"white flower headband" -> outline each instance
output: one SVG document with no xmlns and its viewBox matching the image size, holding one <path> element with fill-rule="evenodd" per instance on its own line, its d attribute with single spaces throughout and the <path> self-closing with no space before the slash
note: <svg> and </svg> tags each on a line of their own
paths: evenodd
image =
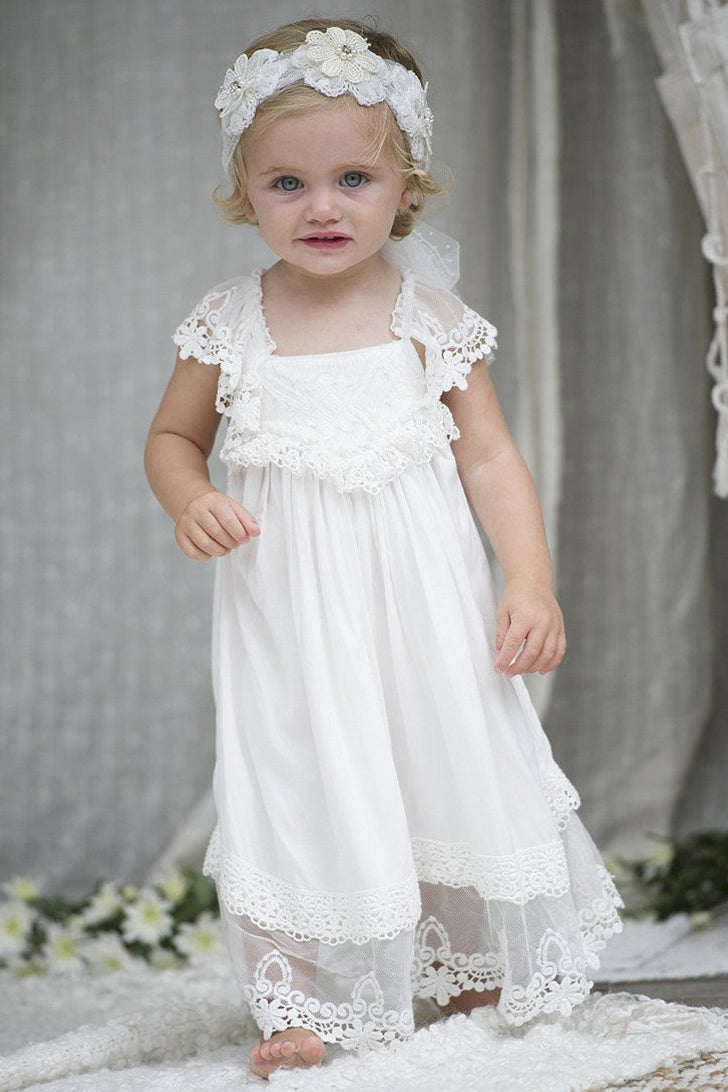
<svg viewBox="0 0 728 1092">
<path fill-rule="evenodd" d="M 220 115 L 223 135 L 222 165 L 227 173 L 239 137 L 251 123 L 259 103 L 299 80 L 323 94 L 334 98 L 349 93 L 362 105 L 372 105 L 384 101 L 389 105 L 400 127 L 407 136 L 413 163 L 428 170 L 431 160 L 431 141 L 433 116 L 426 99 L 427 84 L 423 87 L 415 73 L 397 62 L 384 59 L 373 52 L 365 38 L 350 30 L 333 25 L 325 31 L 313 30 L 307 33 L 304 43 L 295 50 L 282 53 L 269 49 L 258 49 L 248 56 L 244 53 L 237 58 L 232 69 L 228 69 L 214 104 Z"/>
</svg>

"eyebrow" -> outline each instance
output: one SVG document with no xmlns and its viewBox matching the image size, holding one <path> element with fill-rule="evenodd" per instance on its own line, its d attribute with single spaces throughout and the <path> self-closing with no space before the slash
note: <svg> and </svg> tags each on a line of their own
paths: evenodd
<svg viewBox="0 0 728 1092">
<path fill-rule="evenodd" d="M 260 172 L 260 177 L 266 177 L 273 174 L 292 175 L 299 173 L 297 169 L 284 166 L 274 166 L 263 172 Z M 333 169 L 336 171 L 342 171 L 346 169 L 361 171 L 371 171 L 375 168 L 371 166 L 355 165 L 351 162 L 347 162 Z"/>
</svg>

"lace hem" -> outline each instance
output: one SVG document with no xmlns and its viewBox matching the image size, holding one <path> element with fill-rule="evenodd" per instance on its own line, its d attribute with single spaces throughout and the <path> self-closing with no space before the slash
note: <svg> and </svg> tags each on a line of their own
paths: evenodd
<svg viewBox="0 0 728 1092">
<path fill-rule="evenodd" d="M 544 931 L 535 952 L 533 973 L 526 986 L 510 983 L 502 950 L 480 951 L 470 955 L 453 950 L 447 930 L 438 918 L 431 914 L 417 925 L 410 976 L 411 998 L 429 998 L 442 1007 L 464 991 L 502 990 L 497 1007 L 507 1024 L 519 1026 L 541 1015 L 556 1013 L 566 1016 L 587 997 L 594 984 L 586 974 L 587 966 L 596 969 L 601 963 L 595 953 L 603 948 L 608 938 L 624 929 L 616 907 L 623 904 L 606 869 L 602 867 L 603 894 L 579 912 L 578 924 L 583 956 L 572 953 L 563 935 L 551 927 Z M 243 985 L 242 993 L 265 1040 L 275 1032 L 295 1025 L 314 1031 L 322 1040 L 362 1054 L 408 1038 L 415 1032 L 412 1005 L 401 1010 L 386 1008 L 383 991 L 373 970 L 362 975 L 355 983 L 348 1002 L 338 1003 L 318 1000 L 293 987 L 293 967 L 284 954 L 275 948 L 257 962 L 252 982 Z"/>
<path fill-rule="evenodd" d="M 525 849 L 512 855 L 488 856 L 475 854 L 469 845 L 415 838 L 412 843 L 418 879 L 425 882 L 446 884 L 450 886 L 474 886 L 483 899 L 496 899 L 522 905 L 539 895 L 558 898 L 570 889 L 569 871 L 564 846 L 560 840 Z"/>
<path fill-rule="evenodd" d="M 273 463 L 301 477 L 308 469 L 318 478 L 330 480 L 339 493 L 359 489 L 375 495 L 410 465 L 420 465 L 429 461 L 437 451 L 448 451 L 450 442 L 461 436 L 449 409 L 441 402 L 423 411 L 419 411 L 377 442 L 372 442 L 363 448 L 344 453 L 321 446 L 313 446 L 290 437 L 264 431 L 251 438 L 243 436 L 231 420 L 219 458 L 229 466 L 265 465 Z"/>
<path fill-rule="evenodd" d="M 587 997 L 594 984 L 587 976 L 587 966 L 597 970 L 601 962 L 596 953 L 604 948 L 608 939 L 624 929 L 618 910 L 624 903 L 605 867 L 597 865 L 604 893 L 578 912 L 578 924 L 584 956 L 574 955 L 563 936 L 552 928 L 545 930 L 537 947 L 534 962 L 536 969 L 528 984 L 506 987 L 506 968 L 503 952 L 489 951 L 469 955 L 452 951 L 448 933 L 440 921 L 432 915 L 421 922 L 417 929 L 412 980 L 413 996 L 432 998 L 441 1006 L 467 989 L 479 992 L 501 988 L 503 992 L 497 1006 L 507 1023 L 518 1026 L 542 1014 L 557 1013 L 566 1016 Z"/>
<path fill-rule="evenodd" d="M 405 1041 L 415 1032 L 414 1016 L 411 1006 L 407 1010 L 386 1009 L 383 992 L 373 971 L 366 973 L 357 980 L 348 1002 L 337 1003 L 308 996 L 301 990 L 292 987 L 293 969 L 288 959 L 279 950 L 273 950 L 257 963 L 253 983 L 246 984 L 241 991 L 264 1038 L 269 1039 L 273 1033 L 291 1026 L 298 1026 L 314 1032 L 325 1042 L 338 1044 L 345 1050 L 357 1050 L 361 1055 L 371 1049 L 379 1049 L 394 1041 Z M 281 977 L 274 982 L 268 974 L 276 966 Z"/>
<path fill-rule="evenodd" d="M 388 888 L 376 888 L 348 893 L 302 890 L 255 868 L 231 853 L 222 841 L 219 825 L 215 826 L 206 851 L 202 872 L 213 877 L 221 900 L 233 915 L 246 915 L 262 929 L 285 932 L 298 941 L 319 940 L 329 944 L 338 944 L 346 941 L 361 944 L 372 938 L 392 938 L 404 929 L 413 928 L 421 914 L 421 899 L 415 873 L 400 883 Z"/>
<path fill-rule="evenodd" d="M 208 844 L 202 872 L 214 878 L 220 899 L 233 915 L 246 915 L 261 928 L 284 931 L 298 940 L 320 940 L 334 945 L 348 940 L 360 945 L 372 937 L 390 938 L 415 924 L 422 910 L 418 882 L 445 883 L 454 887 L 473 886 L 483 898 L 523 905 L 537 896 L 558 897 L 569 891 L 570 881 L 565 847 L 561 838 L 508 855 L 479 855 L 467 844 L 416 838 L 410 839 L 415 870 L 409 878 L 389 888 L 376 888 L 347 894 L 299 889 L 250 865 L 232 853 L 224 843 L 217 823 Z M 577 792 L 557 765 L 543 779 L 544 791 L 558 828 L 563 829 L 573 811 L 580 805 Z"/>
</svg>

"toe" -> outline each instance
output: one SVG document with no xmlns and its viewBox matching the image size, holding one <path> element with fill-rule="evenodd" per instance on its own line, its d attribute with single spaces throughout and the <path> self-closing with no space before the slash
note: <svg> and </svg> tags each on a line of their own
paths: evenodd
<svg viewBox="0 0 728 1092">
<path fill-rule="evenodd" d="M 300 1045 L 300 1052 L 303 1062 L 312 1063 L 319 1061 L 324 1052 L 324 1044 L 318 1036 L 311 1034 L 304 1039 Z"/>
</svg>

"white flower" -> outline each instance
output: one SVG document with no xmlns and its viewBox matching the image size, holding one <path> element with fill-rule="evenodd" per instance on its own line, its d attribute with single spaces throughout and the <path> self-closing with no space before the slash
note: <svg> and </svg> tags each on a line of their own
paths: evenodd
<svg viewBox="0 0 728 1092">
<path fill-rule="evenodd" d="M 250 57 L 242 53 L 235 61 L 232 69 L 228 69 L 214 103 L 220 114 L 224 130 L 228 133 L 240 134 L 250 124 L 258 104 L 264 98 L 274 93 L 280 73 L 280 66 L 275 63 L 280 56 L 274 49 L 255 50 Z"/>
<path fill-rule="evenodd" d="M 41 957 L 36 952 L 31 956 L 26 958 L 21 956 L 13 955 L 9 956 L 6 961 L 7 969 L 13 977 L 19 979 L 34 974 L 39 974 L 43 973 L 43 962 Z"/>
<path fill-rule="evenodd" d="M 86 924 L 91 924 L 103 921 L 114 915 L 122 906 L 124 901 L 121 892 L 112 882 L 105 882 L 91 898 L 88 904 L 80 913 L 81 921 Z"/>
<path fill-rule="evenodd" d="M 168 934 L 173 923 L 171 903 L 147 887 L 141 891 L 136 902 L 126 907 L 125 917 L 122 923 L 123 936 L 128 941 L 139 940 L 151 944 L 156 943 Z"/>
<path fill-rule="evenodd" d="M 194 922 L 183 923 L 174 939 L 175 946 L 188 957 L 192 964 L 199 964 L 206 959 L 223 951 L 222 934 L 219 920 L 209 911 L 203 911 Z"/>
<path fill-rule="evenodd" d="M 427 103 L 426 95 L 427 85 L 423 88 L 415 73 L 398 65 L 391 70 L 391 85 L 393 92 L 390 103 L 393 99 L 396 105 L 392 107 L 399 125 L 407 135 L 413 160 L 418 163 L 428 167 L 431 157 L 431 140 L 433 125 L 433 115 Z"/>
<path fill-rule="evenodd" d="M 360 35 L 350 30 L 345 30 L 337 26 L 331 26 L 324 32 L 315 29 L 307 33 L 303 49 L 309 61 L 318 67 L 325 77 L 341 77 L 349 83 L 358 83 L 369 75 L 383 71 L 383 60 L 369 49 L 368 42 Z"/>
<path fill-rule="evenodd" d="M 127 884 L 122 887 L 122 894 L 124 898 L 128 900 L 132 900 L 136 898 L 139 892 L 139 888 L 135 885 L 131 884 Z"/>
<path fill-rule="evenodd" d="M 669 867 L 672 861 L 674 854 L 674 847 L 671 842 L 667 841 L 656 844 L 648 855 L 648 859 L 661 871 L 666 871 Z"/>
<path fill-rule="evenodd" d="M 77 975 L 85 972 L 87 968 L 82 956 L 83 935 L 77 926 L 68 927 L 54 922 L 45 923 L 47 935 L 45 947 L 45 955 L 48 972 L 66 975 Z"/>
<path fill-rule="evenodd" d="M 15 955 L 21 952 L 26 945 L 33 921 L 36 916 L 31 908 L 21 899 L 7 901 L 0 905 L 0 957 L 7 955 Z"/>
<path fill-rule="evenodd" d="M 710 925 L 713 919 L 712 914 L 708 911 L 695 911 L 690 914 L 690 918 L 691 924 L 694 929 L 701 929 Z"/>
<path fill-rule="evenodd" d="M 178 869 L 172 869 L 159 877 L 154 881 L 162 890 L 163 895 L 174 903 L 179 903 L 184 897 L 188 889 L 188 881 L 184 874 Z"/>
<path fill-rule="evenodd" d="M 87 940 L 82 949 L 82 954 L 87 961 L 92 972 L 98 974 L 129 969 L 134 969 L 146 964 L 146 960 L 135 957 L 127 950 L 118 934 L 114 932 L 107 932 Z"/>
<path fill-rule="evenodd" d="M 184 962 L 170 950 L 160 947 L 156 947 L 151 952 L 149 958 L 150 965 L 159 970 L 183 968 Z"/>
<path fill-rule="evenodd" d="M 12 898 L 26 901 L 31 898 L 37 897 L 40 893 L 41 877 L 33 877 L 18 875 L 2 883 L 2 889 Z"/>
</svg>

